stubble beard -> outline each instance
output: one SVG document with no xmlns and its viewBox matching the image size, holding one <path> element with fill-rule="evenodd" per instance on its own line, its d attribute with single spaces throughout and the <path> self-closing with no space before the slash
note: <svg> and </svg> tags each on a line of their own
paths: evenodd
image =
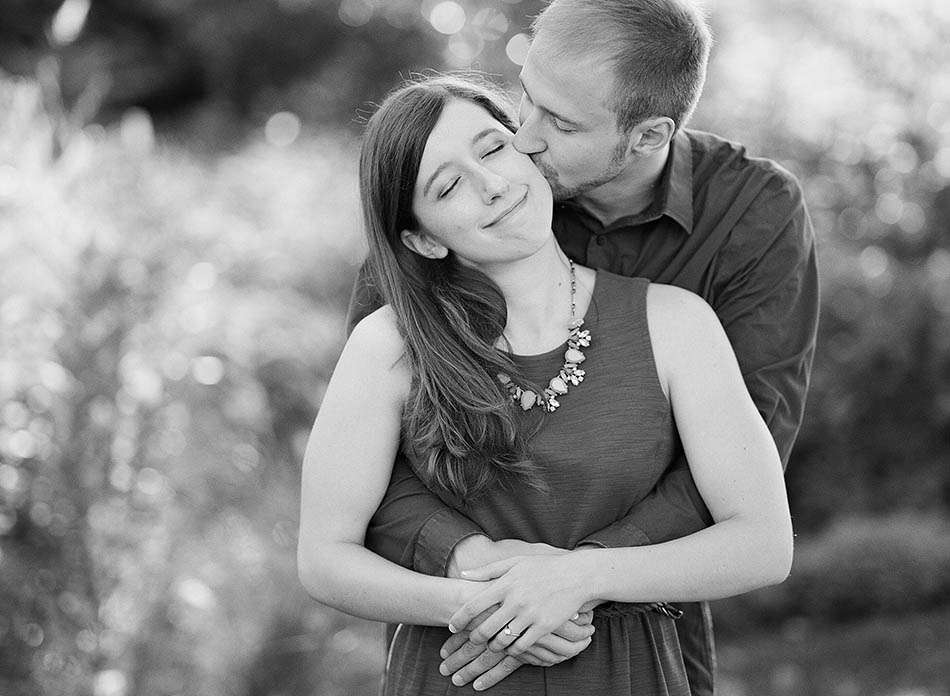
<svg viewBox="0 0 950 696">
<path fill-rule="evenodd" d="M 595 177 L 569 187 L 562 184 L 559 179 L 557 172 L 539 157 L 532 157 L 533 162 L 548 182 L 552 191 L 554 202 L 560 202 L 572 199 L 584 194 L 614 179 L 622 170 L 626 163 L 626 142 L 622 140 L 613 151 L 606 168 Z"/>
</svg>

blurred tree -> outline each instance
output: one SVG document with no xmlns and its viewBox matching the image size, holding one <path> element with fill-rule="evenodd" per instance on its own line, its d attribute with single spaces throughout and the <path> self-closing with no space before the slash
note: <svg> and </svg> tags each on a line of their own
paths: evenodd
<svg viewBox="0 0 950 696">
<path fill-rule="evenodd" d="M 260 120 L 281 109 L 292 109 L 308 120 L 349 120 L 359 108 L 409 72 L 439 65 L 437 32 L 419 16 L 417 2 L 395 2 L 367 16 L 341 21 L 341 3 L 331 0 L 188 0 L 172 3 L 156 0 L 73 0 L 33 2 L 2 0 L 0 7 L 0 68 L 17 75 L 36 75 L 52 56 L 60 66 L 53 77 L 68 111 L 86 99 L 85 110 L 99 120 L 110 121 L 131 106 L 143 107 L 157 118 L 179 116 L 200 106 L 207 106 L 240 119 Z M 74 17 L 75 31 L 56 31 L 58 14 Z M 208 130 L 202 136 L 220 138 L 221 134 Z"/>
</svg>

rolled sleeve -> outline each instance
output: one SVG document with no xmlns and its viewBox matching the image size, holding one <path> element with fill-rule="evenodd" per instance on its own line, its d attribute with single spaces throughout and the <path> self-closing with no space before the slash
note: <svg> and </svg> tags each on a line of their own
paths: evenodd
<svg viewBox="0 0 950 696">
<path fill-rule="evenodd" d="M 674 462 L 652 491 L 640 501 L 622 518 L 582 539 L 579 544 L 591 544 L 606 548 L 614 548 L 649 545 L 681 538 L 701 530 L 712 524 L 712 519 L 696 487 L 684 456 L 680 456 Z"/>
</svg>

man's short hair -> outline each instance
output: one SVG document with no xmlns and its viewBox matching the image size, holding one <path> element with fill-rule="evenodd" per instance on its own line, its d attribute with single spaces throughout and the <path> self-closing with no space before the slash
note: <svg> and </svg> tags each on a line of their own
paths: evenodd
<svg viewBox="0 0 950 696">
<path fill-rule="evenodd" d="M 616 113 L 619 129 L 626 133 L 646 118 L 664 116 L 671 118 L 680 129 L 693 112 L 703 87 L 712 36 L 702 9 L 688 0 L 553 0 L 533 22 L 532 31 L 535 36 L 543 30 L 546 42 L 568 55 L 602 55 L 614 67 L 614 94 L 609 107 Z"/>
</svg>

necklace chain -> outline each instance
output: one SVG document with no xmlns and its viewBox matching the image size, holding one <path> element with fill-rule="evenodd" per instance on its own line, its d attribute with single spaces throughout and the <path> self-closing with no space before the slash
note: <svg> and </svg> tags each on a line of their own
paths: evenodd
<svg viewBox="0 0 950 696">
<path fill-rule="evenodd" d="M 571 319 L 569 326 L 568 347 L 564 354 L 564 363 L 558 374 L 550 380 L 547 387 L 539 394 L 516 385 L 507 374 L 501 373 L 497 375 L 498 380 L 506 389 L 512 401 L 519 404 L 523 410 L 527 411 L 536 406 L 540 406 L 547 412 L 554 412 L 560 405 L 558 398 L 568 392 L 568 385 L 577 386 L 584 379 L 586 372 L 578 366 L 587 359 L 581 349 L 590 346 L 591 335 L 589 330 L 582 330 L 584 319 L 576 319 L 576 274 L 574 262 L 569 259 L 570 277 L 570 301 Z"/>
</svg>

